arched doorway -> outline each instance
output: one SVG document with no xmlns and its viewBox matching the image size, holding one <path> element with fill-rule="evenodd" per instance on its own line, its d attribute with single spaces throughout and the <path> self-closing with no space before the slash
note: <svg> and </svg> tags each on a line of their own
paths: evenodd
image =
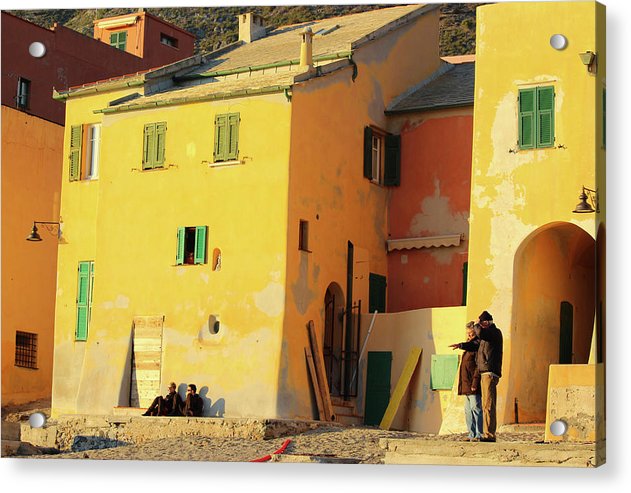
<svg viewBox="0 0 631 493">
<path fill-rule="evenodd" d="M 325 366 L 331 396 L 340 396 L 343 391 L 342 373 L 343 355 L 343 332 L 344 296 L 341 288 L 337 283 L 333 282 L 328 287 L 326 291 L 324 300 L 325 312 L 325 324 L 323 351 Z"/>
<path fill-rule="evenodd" d="M 596 287 L 595 262 L 595 241 L 588 233 L 574 224 L 558 222 L 546 225 L 536 230 L 524 240 L 516 252 L 514 264 L 511 340 L 511 361 L 507 409 L 513 409 L 513 404 L 517 405 L 520 423 L 545 421 L 547 396 L 548 370 L 550 364 L 584 364 L 588 362 L 594 328 Z"/>
</svg>

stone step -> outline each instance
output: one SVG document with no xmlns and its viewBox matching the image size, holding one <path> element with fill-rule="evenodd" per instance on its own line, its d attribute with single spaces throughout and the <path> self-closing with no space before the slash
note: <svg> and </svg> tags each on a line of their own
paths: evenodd
<svg viewBox="0 0 631 493">
<path fill-rule="evenodd" d="M 458 442 L 436 439 L 381 439 L 379 445 L 386 450 L 384 464 L 468 465 L 548 466 L 559 467 L 595 467 L 605 463 L 605 443 L 559 443 L 505 442 L 499 441 L 495 443 L 473 442 Z"/>
<path fill-rule="evenodd" d="M 124 407 L 114 407 L 112 415 L 117 416 L 139 416 L 143 414 L 146 410 L 146 408 Z"/>
<path fill-rule="evenodd" d="M 545 432 L 545 423 L 524 423 L 522 424 L 506 424 L 499 426 L 497 432 L 500 433 L 542 433 L 542 439 Z"/>
<path fill-rule="evenodd" d="M 294 463 L 311 463 L 334 464 L 357 464 L 362 460 L 357 458 L 344 458 L 322 455 L 304 455 L 282 454 L 275 454 L 277 455 L 272 455 L 271 462 Z"/>
</svg>

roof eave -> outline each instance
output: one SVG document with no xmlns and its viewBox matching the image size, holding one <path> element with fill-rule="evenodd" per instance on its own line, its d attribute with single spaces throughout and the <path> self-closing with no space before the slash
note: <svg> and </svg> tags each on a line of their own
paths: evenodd
<svg viewBox="0 0 631 493">
<path fill-rule="evenodd" d="M 416 113 L 444 109 L 473 106 L 474 103 L 472 99 L 471 101 L 454 103 L 449 103 L 433 105 L 418 107 L 409 108 L 397 110 L 387 110 L 383 113 L 388 116 L 391 116 L 409 113 Z"/>
</svg>

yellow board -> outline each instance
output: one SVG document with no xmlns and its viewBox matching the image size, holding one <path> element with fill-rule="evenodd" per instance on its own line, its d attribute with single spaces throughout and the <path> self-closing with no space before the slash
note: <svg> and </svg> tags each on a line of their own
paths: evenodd
<svg viewBox="0 0 631 493">
<path fill-rule="evenodd" d="M 391 399 L 385 413 L 379 426 L 382 429 L 390 429 L 391 426 L 404 394 L 408 386 L 422 353 L 422 348 L 417 347 L 413 347 L 410 351 L 405 365 L 401 375 L 398 381 Z"/>
</svg>

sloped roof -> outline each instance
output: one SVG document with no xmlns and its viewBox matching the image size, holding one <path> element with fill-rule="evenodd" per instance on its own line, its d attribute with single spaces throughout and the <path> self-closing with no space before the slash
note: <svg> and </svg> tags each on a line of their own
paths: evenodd
<svg viewBox="0 0 631 493">
<path fill-rule="evenodd" d="M 386 110 L 386 114 L 402 113 L 444 108 L 466 106 L 473 105 L 474 95 L 475 63 L 471 62 L 445 65 L 436 73 L 411 90 L 395 99 Z"/>
<path fill-rule="evenodd" d="M 376 38 L 430 10 L 438 7 L 438 5 L 417 5 L 411 5 L 381 9 L 282 27 L 269 32 L 266 36 L 251 43 L 244 44 L 221 56 L 206 58 L 207 62 L 195 72 L 222 70 L 258 65 L 299 58 L 300 54 L 301 32 L 309 26 L 315 34 L 313 41 L 313 57 L 351 50 L 366 42 Z M 336 28 L 325 35 L 318 35 L 318 31 L 325 31 Z"/>
<path fill-rule="evenodd" d="M 299 67 L 297 61 L 300 56 L 301 34 L 306 27 L 310 27 L 315 35 L 313 39 L 313 55 L 315 64 L 319 66 L 319 76 L 337 68 L 351 65 L 348 59 L 353 50 L 406 24 L 432 10 L 439 8 L 438 4 L 422 5 L 416 4 L 382 9 L 278 28 L 270 32 L 266 36 L 251 43 L 237 43 L 200 57 L 188 59 L 187 69 L 182 62 L 165 66 L 158 70 L 144 74 L 142 78 L 145 82 L 169 76 L 176 84 L 157 84 L 158 89 L 136 99 L 107 109 L 107 112 L 131 110 L 147 104 L 175 104 L 179 101 L 202 98 L 206 95 L 218 95 L 236 91 L 245 95 L 251 89 L 255 90 L 276 87 L 282 90 L 295 82 L 308 79 L 312 75 L 306 74 L 304 67 Z M 113 83 L 101 84 L 102 89 L 126 84 L 125 77 Z M 282 69 L 262 70 L 263 66 L 279 63 L 285 65 Z M 215 76 L 218 71 L 243 72 L 226 76 Z M 75 91 L 70 89 L 64 96 Z"/>
</svg>

